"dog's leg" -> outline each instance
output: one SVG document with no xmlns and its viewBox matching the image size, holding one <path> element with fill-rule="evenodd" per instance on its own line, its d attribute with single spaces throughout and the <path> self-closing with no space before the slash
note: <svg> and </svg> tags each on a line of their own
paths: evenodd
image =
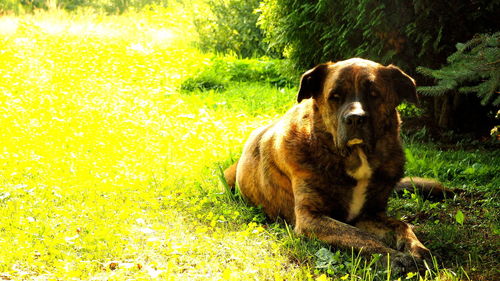
<svg viewBox="0 0 500 281">
<path fill-rule="evenodd" d="M 420 259 L 424 259 L 430 262 L 431 258 L 430 251 L 420 242 L 414 233 L 410 225 L 406 223 L 387 216 L 386 214 L 382 213 L 372 217 L 360 218 L 355 224 L 355 226 L 368 232 L 372 233 L 381 240 L 385 242 L 390 246 L 397 250 L 409 253 L 412 256 Z"/>
<path fill-rule="evenodd" d="M 326 215 L 327 211 L 327 202 L 322 201 L 321 190 L 314 187 L 315 181 L 301 178 L 297 178 L 292 181 L 292 187 L 294 195 L 295 231 L 300 234 L 308 236 L 315 237 L 332 245 L 343 247 L 355 247 L 369 253 L 392 253 L 396 250 L 390 248 L 386 245 L 374 235 L 352 226 L 334 219 Z"/>
<path fill-rule="evenodd" d="M 344 248 L 350 248 L 352 247 L 358 250 L 362 250 L 363 253 L 370 254 L 374 253 L 391 254 L 396 252 L 396 250 L 390 248 L 374 235 L 358 228 L 333 219 L 329 217 L 313 214 L 307 211 L 301 210 L 296 208 L 296 220 L 295 231 L 299 234 L 305 235 L 314 238 L 318 239 L 332 245 Z"/>
<path fill-rule="evenodd" d="M 295 231 L 300 234 L 305 235 L 312 238 L 316 238 L 333 246 L 348 249 L 353 249 L 366 256 L 376 253 L 385 255 L 381 260 L 382 264 L 389 262 L 391 268 L 395 274 L 399 274 L 409 272 L 414 272 L 424 268 L 419 260 L 414 258 L 412 255 L 390 248 L 373 234 L 356 227 L 338 221 L 326 216 L 322 216 L 311 212 L 307 208 L 296 207 L 296 222 Z M 389 260 L 386 259 L 389 254 Z"/>
<path fill-rule="evenodd" d="M 370 255 L 376 253 L 390 255 L 390 264 L 392 269 L 396 272 L 403 272 L 416 271 L 420 266 L 420 261 L 411 255 L 391 248 L 383 242 L 374 234 L 364 230 L 339 221 L 325 215 L 317 207 L 318 198 L 312 190 L 306 187 L 302 189 L 303 192 L 296 193 L 295 202 L 295 231 L 299 234 L 318 239 L 336 247 L 351 249 L 352 248 L 360 252 L 364 255 Z"/>
<path fill-rule="evenodd" d="M 362 254 L 367 255 L 378 253 L 390 256 L 390 263 L 391 267 L 394 271 L 399 273 L 403 272 L 416 271 L 423 268 L 422 263 L 417 253 L 417 248 L 420 247 L 428 251 L 417 239 L 410 227 L 404 223 L 390 218 L 386 216 L 382 216 L 377 220 L 368 220 L 364 223 L 359 222 L 361 228 L 344 223 L 325 215 L 329 203 L 322 201 L 321 190 L 314 187 L 314 181 L 296 178 L 292 181 L 292 185 L 294 193 L 295 229 L 297 233 L 318 239 L 336 247 L 340 247 L 349 249 L 352 248 L 361 252 Z M 410 250 L 406 253 L 390 247 L 381 240 L 387 236 L 385 232 L 392 232 L 396 234 L 396 238 L 404 242 L 404 246 L 408 246 Z M 384 233 L 374 230 L 379 229 L 383 229 Z M 414 249 L 415 255 L 411 254 Z M 384 258 L 384 263 L 388 260 Z M 388 226 L 381 227 L 385 224 Z"/>
</svg>

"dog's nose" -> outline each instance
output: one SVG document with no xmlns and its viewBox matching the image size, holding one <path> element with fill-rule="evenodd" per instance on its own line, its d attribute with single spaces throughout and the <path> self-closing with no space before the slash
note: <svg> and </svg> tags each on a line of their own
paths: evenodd
<svg viewBox="0 0 500 281">
<path fill-rule="evenodd" d="M 345 116 L 344 120 L 346 124 L 347 125 L 351 127 L 357 127 L 361 126 L 365 123 L 367 118 L 366 113 L 350 113 Z"/>
</svg>

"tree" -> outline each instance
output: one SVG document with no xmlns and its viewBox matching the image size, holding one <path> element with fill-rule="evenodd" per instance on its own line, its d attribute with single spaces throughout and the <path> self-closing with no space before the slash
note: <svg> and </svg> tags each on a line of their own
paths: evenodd
<svg viewBox="0 0 500 281">
<path fill-rule="evenodd" d="M 470 103 L 468 108 L 460 108 L 465 102 L 459 102 L 462 98 L 467 100 L 474 99 L 479 100 L 484 109 L 489 112 L 490 121 L 494 117 L 500 105 L 500 31 L 491 35 L 485 34 L 479 34 L 469 41 L 465 43 L 459 43 L 456 45 L 457 51 L 448 57 L 446 65 L 439 69 L 435 70 L 423 67 L 418 67 L 417 71 L 425 76 L 433 78 L 437 81 L 437 85 L 420 87 L 418 89 L 420 93 L 435 97 L 448 98 L 449 102 L 442 103 L 438 123 L 442 127 L 451 127 L 462 129 L 462 130 L 472 126 L 481 127 L 483 130 L 492 128 L 493 124 L 486 119 L 481 120 L 482 115 L 472 113 L 464 114 L 464 110 L 471 111 Z"/>
</svg>

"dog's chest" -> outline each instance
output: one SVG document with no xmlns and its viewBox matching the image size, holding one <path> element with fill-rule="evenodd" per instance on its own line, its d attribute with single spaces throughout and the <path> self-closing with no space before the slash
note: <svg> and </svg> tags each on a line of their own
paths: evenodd
<svg viewBox="0 0 500 281">
<path fill-rule="evenodd" d="M 346 169 L 347 174 L 356 180 L 357 182 L 352 191 L 352 195 L 347 211 L 347 221 L 351 221 L 358 216 L 365 203 L 366 199 L 366 191 L 369 184 L 370 179 L 372 175 L 372 170 L 369 164 L 366 156 L 362 149 L 358 148 L 356 152 L 358 157 L 359 165 L 350 169 Z"/>
</svg>

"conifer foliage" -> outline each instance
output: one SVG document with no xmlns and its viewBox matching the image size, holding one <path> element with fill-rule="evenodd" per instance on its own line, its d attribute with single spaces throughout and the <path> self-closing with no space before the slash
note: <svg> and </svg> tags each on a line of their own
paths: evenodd
<svg viewBox="0 0 500 281">
<path fill-rule="evenodd" d="M 418 67 L 417 71 L 425 76 L 433 78 L 437 81 L 437 85 L 431 86 L 418 87 L 419 92 L 425 95 L 434 96 L 441 96 L 453 91 L 463 94 L 476 94 L 481 100 L 481 105 L 491 105 L 496 106 L 500 105 L 500 31 L 491 35 L 485 34 L 479 34 L 469 41 L 465 43 L 459 43 L 456 45 L 457 51 L 448 57 L 446 65 L 439 69 L 434 70 L 426 67 Z"/>
</svg>

